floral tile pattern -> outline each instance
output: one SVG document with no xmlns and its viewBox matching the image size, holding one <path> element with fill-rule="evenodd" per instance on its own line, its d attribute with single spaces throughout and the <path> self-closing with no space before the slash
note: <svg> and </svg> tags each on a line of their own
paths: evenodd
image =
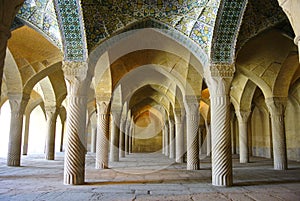
<svg viewBox="0 0 300 201">
<path fill-rule="evenodd" d="M 189 37 L 195 42 L 199 44 L 206 52 L 209 52 L 213 29 L 220 0 L 158 0 L 135 0 L 131 1 L 113 0 L 83 0 L 82 5 L 88 45 L 88 49 L 92 49 L 108 37 L 131 24 L 146 18 L 152 18 L 161 22 L 167 25 L 166 27 L 173 28 L 179 31 Z M 198 29 L 202 27 L 202 31 Z"/>
<path fill-rule="evenodd" d="M 60 48 L 62 47 L 62 42 L 60 33 L 53 3 L 53 1 L 49 0 L 26 0 L 21 8 L 17 14 L 17 18 L 18 18 L 27 22 L 34 26 L 42 32 L 46 34 L 51 41 Z"/>
</svg>

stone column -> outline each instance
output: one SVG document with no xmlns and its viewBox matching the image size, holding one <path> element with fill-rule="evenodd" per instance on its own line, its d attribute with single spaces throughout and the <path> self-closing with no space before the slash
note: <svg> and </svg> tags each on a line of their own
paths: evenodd
<svg viewBox="0 0 300 201">
<path fill-rule="evenodd" d="M 102 101 L 97 101 L 97 126 L 96 155 L 96 168 L 99 169 L 104 169 L 108 168 L 108 159 L 109 139 L 109 115 L 109 110 L 110 108 L 109 103 Z"/>
<path fill-rule="evenodd" d="M 90 84 L 91 77 L 87 74 L 88 66 L 87 62 L 64 62 L 62 68 L 64 72 L 64 76 L 66 81 L 68 97 L 67 95 L 67 115 L 65 152 L 64 171 L 64 184 L 70 184 L 74 185 L 79 184 L 83 184 L 85 176 L 85 156 L 86 152 L 85 141 L 86 119 L 87 101 L 87 89 Z"/>
<path fill-rule="evenodd" d="M 118 162 L 119 160 L 119 133 L 120 131 L 118 121 L 119 123 L 119 114 L 115 113 L 112 113 L 111 126 L 111 134 L 110 147 L 110 151 L 109 160 L 112 162 Z"/>
<path fill-rule="evenodd" d="M 24 129 L 23 140 L 22 155 L 27 155 L 28 151 L 28 147 L 29 135 L 29 128 L 30 118 L 30 114 L 26 114 L 25 117 L 25 124 Z"/>
<path fill-rule="evenodd" d="M 165 142 L 164 151 L 165 156 L 169 156 L 169 128 L 168 121 L 165 121 L 164 130 L 164 144 Z"/>
<path fill-rule="evenodd" d="M 198 137 L 199 141 L 198 139 L 199 147 L 199 157 L 200 159 L 200 155 L 204 152 L 202 145 L 203 147 L 203 141 L 204 141 L 203 137 L 204 139 L 203 134 L 203 129 L 204 131 L 203 127 L 200 127 L 199 125 L 198 133 Z"/>
<path fill-rule="evenodd" d="M 248 123 L 248 119 L 250 115 L 250 111 L 237 110 L 236 113 L 239 125 L 239 147 L 240 163 L 248 163 L 249 161 L 249 154 L 248 149 L 249 151 L 248 140 L 248 126 L 247 128 Z"/>
<path fill-rule="evenodd" d="M 174 121 L 175 120 L 171 119 L 169 121 L 169 135 L 170 149 L 169 158 L 171 159 L 175 159 L 175 138 L 174 125 Z"/>
<path fill-rule="evenodd" d="M 164 124 L 161 128 L 162 138 L 162 154 L 165 154 L 165 131 Z"/>
<path fill-rule="evenodd" d="M 209 158 L 211 155 L 212 148 L 211 147 L 211 126 L 208 124 L 206 124 L 207 135 L 206 140 L 207 138 L 207 153 L 206 153 Z"/>
<path fill-rule="evenodd" d="M 187 170 L 198 170 L 199 168 L 199 141 L 198 134 L 199 122 L 199 118 L 200 114 L 199 113 L 199 104 L 200 100 L 193 96 L 186 96 L 185 98 L 186 114 L 187 135 Z"/>
<path fill-rule="evenodd" d="M 286 107 L 287 102 L 287 98 L 283 97 L 275 97 L 271 98 L 267 98 L 265 101 L 266 101 L 267 108 L 268 107 L 271 119 L 272 135 L 273 149 L 274 165 L 274 169 L 277 170 L 285 170 L 288 168 L 287 161 L 286 141 L 285 130 L 284 115 Z"/>
<path fill-rule="evenodd" d="M 10 106 L 11 108 L 11 117 L 10 128 L 9 141 L 8 148 L 7 165 L 10 166 L 20 166 L 21 152 L 22 133 L 23 121 L 23 115 L 30 96 L 25 94 L 8 94 Z"/>
<path fill-rule="evenodd" d="M 232 148 L 232 154 L 236 154 L 237 153 L 236 148 L 237 144 L 236 143 L 236 136 L 235 121 L 235 114 L 233 111 L 231 114 L 231 119 L 230 124 L 231 128 L 231 132 Z"/>
<path fill-rule="evenodd" d="M 182 115 L 180 109 L 179 111 L 175 111 L 175 127 L 176 135 L 175 133 L 176 153 L 176 162 L 179 163 L 183 163 L 184 147 L 184 141 L 183 124 L 183 116 L 185 115 Z"/>
<path fill-rule="evenodd" d="M 129 143 L 130 129 L 130 120 L 127 120 L 126 122 L 125 137 L 125 155 L 129 155 Z"/>
<path fill-rule="evenodd" d="M 230 111 L 229 88 L 232 80 L 233 72 L 227 72 L 226 70 L 227 68 L 231 69 L 234 67 L 228 66 L 212 66 L 211 71 L 212 78 L 211 76 L 208 80 L 210 88 L 211 118 L 211 129 L 212 151 L 212 184 L 216 186 L 232 186 L 232 165 L 231 144 L 230 121 Z"/>
<path fill-rule="evenodd" d="M 60 148 L 60 152 L 63 152 L 64 138 L 65 125 L 65 121 L 62 121 L 61 126 L 62 124 L 61 135 Z"/>
<path fill-rule="evenodd" d="M 132 153 L 132 148 L 133 138 L 134 124 L 133 120 L 132 120 L 130 125 L 129 136 L 129 154 Z"/>
<path fill-rule="evenodd" d="M 120 150 L 119 155 L 120 153 L 119 157 L 125 157 L 125 132 L 126 122 L 126 118 L 121 118 L 120 125 L 120 133 L 119 131 L 120 139 L 120 146 L 119 144 L 120 149 L 119 152 Z"/>
<path fill-rule="evenodd" d="M 97 126 L 92 126 L 91 131 L 91 153 L 96 153 L 96 148 L 97 134 Z"/>
<path fill-rule="evenodd" d="M 1 89 L 3 72 L 4 66 L 5 57 L 6 57 L 7 42 L 11 35 L 10 29 L 16 14 L 22 5 L 24 1 L 25 0 L 12 0 L 8 1 L 4 0 L 0 0 L 0 17 L 1 15 L 0 22 L 0 79 L 0 89 Z M 1 94 L 1 90 L 0 91 L 0 96 Z"/>
<path fill-rule="evenodd" d="M 58 113 L 58 110 L 56 106 L 47 106 L 45 107 L 47 119 L 47 131 L 45 147 L 45 159 L 50 160 L 54 160 L 55 154 L 55 139 L 56 125 L 56 121 Z"/>
</svg>

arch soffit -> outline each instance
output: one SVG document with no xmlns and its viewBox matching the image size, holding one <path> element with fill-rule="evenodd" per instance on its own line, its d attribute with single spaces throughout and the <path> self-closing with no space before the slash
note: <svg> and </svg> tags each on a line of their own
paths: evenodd
<svg viewBox="0 0 300 201">
<path fill-rule="evenodd" d="M 157 65 L 145 65 L 147 66 L 142 66 L 131 71 L 129 74 L 122 78 L 116 86 L 118 87 L 118 86 L 122 85 L 123 102 L 127 100 L 127 102 L 132 95 L 132 94 L 141 87 L 148 84 L 152 85 L 156 85 L 163 86 L 167 89 L 175 96 L 175 85 L 179 87 L 177 88 L 181 90 L 181 93 L 185 95 L 185 88 L 181 82 L 176 78 Z M 148 75 L 145 78 L 144 75 Z"/>
<path fill-rule="evenodd" d="M 23 93 L 28 94 L 30 94 L 34 86 L 38 83 L 39 83 L 42 89 L 42 91 L 44 99 L 46 105 L 56 105 L 57 98 L 56 95 L 57 95 L 48 76 L 49 75 L 61 69 L 61 62 L 56 63 L 42 70 L 34 75 L 26 82 L 24 86 Z"/>
<path fill-rule="evenodd" d="M 183 35 L 176 32 L 171 32 L 164 30 L 149 28 L 134 30 L 119 34 L 109 39 L 102 43 L 91 52 L 89 56 L 89 67 L 96 77 L 96 80 L 99 80 L 107 68 L 114 62 L 119 58 L 131 52 L 139 50 L 148 49 L 152 49 L 159 50 L 172 53 L 181 57 L 196 67 L 197 70 L 202 76 L 204 71 L 202 67 L 208 66 L 208 59 L 206 55 L 204 56 L 201 48 L 196 44 L 192 42 L 187 38 Z"/>
<path fill-rule="evenodd" d="M 7 87 L 7 92 L 13 94 L 22 93 L 23 87 L 21 74 L 20 73 L 17 65 L 9 49 L 7 47 L 6 53 L 4 69 L 4 74 L 3 72 L 5 82 Z"/>
<path fill-rule="evenodd" d="M 137 102 L 130 104 L 129 105 L 129 109 L 132 110 L 138 110 L 143 107 L 147 105 L 155 106 L 156 105 L 160 105 L 164 107 L 166 109 L 164 110 L 169 110 L 169 106 L 170 106 L 169 102 L 166 97 L 159 97 L 154 95 L 152 96 L 148 96 L 144 98 L 137 101 Z M 172 105 L 171 106 L 172 108 Z"/>
<path fill-rule="evenodd" d="M 282 65 L 290 53 L 295 48 L 293 42 L 281 35 L 279 31 L 274 30 L 270 30 L 250 40 L 240 51 L 237 60 L 236 64 L 237 68 L 237 72 L 242 73 L 252 81 L 259 87 L 260 87 L 265 97 L 266 98 L 274 96 L 274 88 L 276 81 L 278 82 L 277 78 L 281 71 L 283 71 Z M 278 41 L 275 44 L 274 41 Z M 290 80 L 293 78 L 291 76 Z"/>
<path fill-rule="evenodd" d="M 232 82 L 232 88 L 230 92 L 231 100 L 232 103 L 236 111 L 237 110 L 241 110 L 250 111 L 251 109 L 251 105 L 255 91 L 257 86 L 243 74 L 237 73 Z"/>
</svg>

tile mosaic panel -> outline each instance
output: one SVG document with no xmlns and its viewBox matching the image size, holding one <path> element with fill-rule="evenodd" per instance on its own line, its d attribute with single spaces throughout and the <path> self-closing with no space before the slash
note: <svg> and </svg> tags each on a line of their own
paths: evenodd
<svg viewBox="0 0 300 201">
<path fill-rule="evenodd" d="M 285 24 L 281 28 L 283 31 L 286 28 L 290 29 L 290 25 L 288 20 L 285 14 L 279 5 L 277 0 L 263 0 L 259 1 L 253 0 L 249 0 L 247 6 L 243 19 L 238 38 L 236 47 L 236 51 L 242 48 L 243 45 L 251 38 L 255 36 L 261 32 L 269 28 L 281 24 Z M 286 31 L 291 33 L 290 31 L 286 30 Z"/>
<path fill-rule="evenodd" d="M 26 0 L 21 8 L 17 14 L 17 18 L 18 18 L 27 22 L 39 30 L 47 35 L 48 37 L 57 47 L 62 48 L 62 43 L 60 33 L 56 16 L 52 0 Z"/>
<path fill-rule="evenodd" d="M 213 41 L 214 46 L 211 50 L 211 57 L 212 63 L 223 63 L 230 64 L 234 62 L 235 44 L 241 22 L 242 17 L 248 0 L 240 0 L 232 1 L 228 0 L 224 2 L 223 9 L 220 17 L 217 21 L 215 27 L 215 31 Z"/>
<path fill-rule="evenodd" d="M 220 0 L 140 0 L 125 1 L 121 0 L 83 0 L 82 5 L 85 25 L 88 45 L 88 49 L 92 49 L 108 37 L 109 37 L 118 31 L 136 22 L 146 18 L 151 18 L 159 21 L 167 25 L 165 28 L 169 29 L 174 28 L 189 37 L 198 44 L 208 53 L 210 48 L 210 44 L 212 36 L 213 28 Z"/>
</svg>

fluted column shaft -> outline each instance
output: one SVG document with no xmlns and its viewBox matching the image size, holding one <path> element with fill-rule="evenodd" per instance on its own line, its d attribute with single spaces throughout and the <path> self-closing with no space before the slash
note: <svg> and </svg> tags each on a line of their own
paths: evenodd
<svg viewBox="0 0 300 201">
<path fill-rule="evenodd" d="M 62 67 L 67 87 L 67 94 L 68 92 L 67 100 L 68 106 L 67 104 L 66 134 L 65 152 L 64 169 L 64 184 L 70 184 L 75 185 L 84 183 L 85 173 L 85 156 L 86 152 L 85 141 L 87 101 L 87 89 L 90 84 L 91 78 L 87 73 L 88 65 L 86 62 L 67 62 L 65 61 Z"/>
<path fill-rule="evenodd" d="M 25 124 L 24 129 L 23 140 L 22 155 L 27 155 L 28 151 L 28 147 L 29 135 L 29 128 L 30 118 L 30 114 L 27 114 L 25 117 Z"/>
<path fill-rule="evenodd" d="M 8 95 L 9 97 L 9 101 L 11 108 L 11 117 L 10 128 L 9 141 L 8 148 L 7 165 L 10 166 L 20 166 L 21 152 L 22 133 L 23 119 L 23 115 L 27 104 L 29 99 L 29 95 L 15 94 L 13 95 Z"/>
<path fill-rule="evenodd" d="M 179 163 L 183 163 L 184 147 L 184 140 L 183 127 L 183 123 L 182 116 L 178 114 L 175 114 L 175 127 L 176 135 L 175 133 L 176 153 L 176 162 Z"/>
<path fill-rule="evenodd" d="M 273 146 L 274 168 L 276 170 L 285 170 L 288 168 L 287 161 L 286 141 L 285 130 L 284 115 L 286 107 L 287 102 L 287 98 L 279 98 L 273 97 L 275 98 L 270 98 L 266 99 L 266 103 L 270 113 L 271 119 L 272 134 Z"/>
<path fill-rule="evenodd" d="M 170 149 L 169 158 L 174 159 L 175 157 L 175 139 L 174 124 L 174 120 L 172 119 L 170 120 L 169 121 L 169 135 Z"/>
<path fill-rule="evenodd" d="M 187 134 L 187 170 L 198 170 L 199 168 L 199 138 L 198 134 L 199 122 L 199 104 L 198 100 L 193 100 L 191 104 L 189 100 L 186 105 L 187 105 L 186 110 L 187 108 L 186 114 Z"/>
<path fill-rule="evenodd" d="M 248 163 L 249 161 L 249 157 L 248 134 L 248 119 L 250 115 L 250 111 L 246 111 L 238 110 L 240 111 L 236 111 L 237 119 L 238 117 L 239 129 L 239 147 L 240 163 Z"/>
<path fill-rule="evenodd" d="M 91 128 L 91 153 L 96 153 L 97 136 L 97 126 L 95 126 Z"/>
<path fill-rule="evenodd" d="M 98 110 L 97 117 L 97 130 L 96 151 L 96 168 L 99 169 L 104 169 L 108 168 L 108 159 L 109 139 L 109 104 L 105 102 L 99 102 L 101 103 L 97 103 L 97 112 Z"/>
<path fill-rule="evenodd" d="M 120 131 L 118 123 L 118 117 L 115 116 L 118 114 L 113 114 L 111 122 L 111 134 L 110 147 L 110 151 L 109 160 L 112 162 L 118 162 L 119 160 L 119 133 Z"/>
<path fill-rule="evenodd" d="M 45 147 L 45 159 L 50 160 L 54 160 L 55 154 L 55 140 L 56 124 L 56 120 L 58 113 L 58 109 L 55 107 L 57 106 L 48 106 L 50 107 L 45 107 L 47 118 L 47 131 Z"/>
</svg>

